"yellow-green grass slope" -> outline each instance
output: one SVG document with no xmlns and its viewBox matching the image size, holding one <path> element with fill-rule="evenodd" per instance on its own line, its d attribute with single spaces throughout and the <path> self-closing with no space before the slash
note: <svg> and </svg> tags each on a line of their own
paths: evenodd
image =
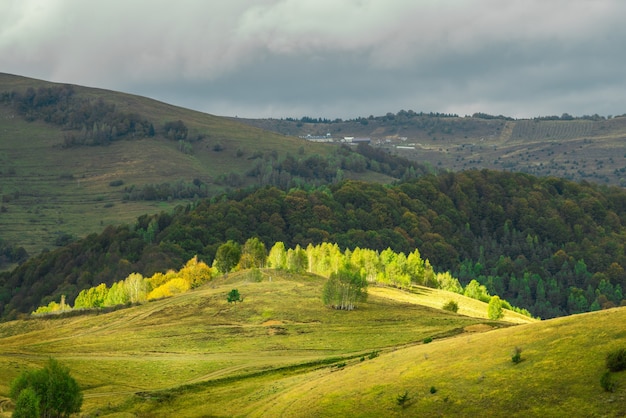
<svg viewBox="0 0 626 418">
<path fill-rule="evenodd" d="M 374 360 L 354 365 L 336 373 L 319 372 L 313 373 L 274 397 L 254 412 L 251 416 L 348 416 L 371 417 L 411 416 L 430 417 L 446 416 L 543 417 L 626 417 L 626 372 L 615 373 L 613 377 L 618 384 L 614 393 L 605 392 L 600 385 L 600 379 L 605 370 L 605 356 L 610 350 L 626 347 L 626 307 L 610 310 L 567 317 L 437 341 L 427 345 L 416 345 L 382 355 Z M 514 365 L 511 358 L 516 346 L 522 349 L 521 362 Z M 397 399 L 406 393 L 408 400 L 401 407 Z"/>
<path fill-rule="evenodd" d="M 452 335 L 474 335 L 475 331 L 509 326 L 510 322 L 485 320 L 486 304 L 444 292 L 419 289 L 412 294 L 398 289 L 372 288 L 368 300 L 352 312 L 337 311 L 322 306 L 320 295 L 325 278 L 309 275 L 292 275 L 272 270 L 263 270 L 260 278 L 249 272 L 242 272 L 217 279 L 198 289 L 178 296 L 112 312 L 69 317 L 53 317 L 0 323 L 0 396 L 7 397 L 10 381 L 26 368 L 41 367 L 50 355 L 69 367 L 85 393 L 84 413 L 153 415 L 157 416 L 248 415 L 277 402 L 277 396 L 291 396 L 302 385 L 330 374 L 342 375 L 361 364 L 372 367 L 398 350 L 423 344 L 424 338 L 453 342 Z M 451 297 L 459 297 L 460 313 L 467 307 L 483 305 L 482 314 L 479 318 L 451 313 L 419 304 L 427 299 L 435 306 L 441 306 Z M 244 298 L 242 303 L 228 304 L 225 295 L 236 287 Z M 514 321 L 521 321 L 523 317 L 508 313 Z"/>
<path fill-rule="evenodd" d="M 113 103 L 119 111 L 136 113 L 150 120 L 158 132 L 165 122 L 183 120 L 192 135 L 204 135 L 204 140 L 192 142 L 192 154 L 180 152 L 178 141 L 169 140 L 159 135 L 152 138 L 114 141 L 110 146 L 84 146 L 65 149 L 60 146 L 68 132 L 57 126 L 38 121 L 28 122 L 22 118 L 8 105 L 0 104 L 0 235 L 5 242 L 24 247 L 31 254 L 37 254 L 44 248 L 51 248 L 59 235 L 64 233 L 80 237 L 102 230 L 105 225 L 132 222 L 140 215 L 168 210 L 185 201 L 123 201 L 124 187 L 135 185 L 173 183 L 182 180 L 188 183 L 198 179 L 209 186 L 210 191 L 218 191 L 222 186 L 214 184 L 219 175 L 234 172 L 250 183 L 257 181 L 244 175 L 256 162 L 253 156 L 276 152 L 279 157 L 291 154 L 305 157 L 313 154 L 328 155 L 334 148 L 250 127 L 230 119 L 181 108 L 143 97 L 111 91 L 75 86 L 75 96 L 79 98 L 101 99 L 108 103 Z M 51 87 L 53 83 L 0 73 L 0 91 L 24 91 L 28 88 Z M 112 187 L 111 182 L 124 181 L 122 186 Z M 218 142 L 222 148 L 218 153 L 213 149 Z"/>
</svg>

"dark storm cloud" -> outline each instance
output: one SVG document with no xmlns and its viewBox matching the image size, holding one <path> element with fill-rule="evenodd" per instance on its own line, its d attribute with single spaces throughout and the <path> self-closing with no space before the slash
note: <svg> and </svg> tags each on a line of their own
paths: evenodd
<svg viewBox="0 0 626 418">
<path fill-rule="evenodd" d="M 149 1 L 7 0 L 0 3 L 0 71 L 46 79 L 132 92 L 216 114 L 251 117 L 320 116 L 332 118 L 376 115 L 407 109 L 465 114 L 483 112 L 521 117 L 567 113 L 577 115 L 598 113 L 605 115 L 626 113 L 625 58 L 621 51 L 626 39 L 626 31 L 621 21 L 626 14 L 626 3 L 616 0 L 528 0 L 522 1 L 476 0 L 472 1 L 358 0 L 333 1 L 307 0 Z"/>
</svg>

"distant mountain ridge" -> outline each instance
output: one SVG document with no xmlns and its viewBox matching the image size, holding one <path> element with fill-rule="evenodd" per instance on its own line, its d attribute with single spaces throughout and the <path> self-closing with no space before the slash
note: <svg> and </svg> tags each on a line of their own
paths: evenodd
<svg viewBox="0 0 626 418">
<path fill-rule="evenodd" d="M 437 167 L 455 171 L 484 168 L 528 173 L 533 175 L 561 177 L 576 181 L 585 180 L 601 184 L 626 186 L 626 115 L 605 117 L 597 115 L 589 115 L 575 118 L 567 114 L 516 120 L 510 117 L 489 115 L 481 113 L 463 117 L 448 114 L 402 111 L 375 117 L 371 116 L 348 120 L 330 120 L 305 117 L 301 119 L 237 119 L 247 124 L 283 134 L 297 136 L 330 136 L 336 141 L 340 141 L 345 137 L 369 137 L 374 145 L 393 153 L 415 161 L 430 161 Z"/>
</svg>

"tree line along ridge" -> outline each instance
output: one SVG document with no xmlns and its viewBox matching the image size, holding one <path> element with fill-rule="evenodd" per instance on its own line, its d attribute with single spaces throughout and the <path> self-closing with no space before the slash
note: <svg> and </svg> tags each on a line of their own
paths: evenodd
<svg viewBox="0 0 626 418">
<path fill-rule="evenodd" d="M 105 283 L 109 285 L 137 270 L 148 276 L 180 266 L 195 255 L 212 264 L 219 246 L 230 240 L 240 243 L 257 236 L 266 245 L 281 241 L 289 248 L 332 241 L 344 249 L 367 248 L 379 251 L 387 249 L 408 254 L 417 248 L 437 271 L 450 271 L 464 286 L 474 279 L 514 305 L 527 309 L 535 316 L 546 318 L 622 305 L 626 261 L 624 253 L 626 210 L 626 194 L 621 189 L 550 178 L 541 179 L 528 175 L 482 170 L 427 176 L 389 186 L 349 181 L 308 191 L 299 189 L 284 191 L 271 187 L 250 191 L 239 191 L 178 208 L 175 212 L 141 216 L 135 224 L 111 227 L 61 248 L 29 259 L 13 271 L 0 274 L 0 308 L 5 319 L 33 310 L 65 294 L 72 300 L 83 289 Z"/>
<path fill-rule="evenodd" d="M 258 269 L 276 269 L 298 274 L 310 273 L 326 277 L 327 281 L 320 296 L 324 304 L 336 309 L 354 310 L 359 302 L 366 301 L 368 284 L 373 284 L 406 289 L 419 285 L 446 290 L 489 303 L 489 317 L 496 320 L 503 316 L 503 308 L 531 317 L 527 310 L 511 306 L 509 302 L 501 300 L 498 296 L 491 296 L 485 287 L 473 279 L 465 288 L 448 272 L 436 273 L 428 261 L 423 259 L 417 249 L 407 255 L 387 249 L 381 252 L 369 249 L 341 250 L 337 244 L 324 243 L 286 249 L 283 242 L 276 242 L 268 252 L 264 244 L 257 238 L 249 238 L 243 246 L 233 241 L 221 244 L 211 267 L 194 255 L 179 271 L 170 270 L 165 273 L 158 272 L 149 278 L 135 272 L 128 275 L 125 279 L 115 282 L 109 287 L 103 283 L 81 291 L 75 299 L 73 305 L 65 302 L 65 296 L 61 296 L 61 302 L 51 301 L 47 306 L 41 306 L 31 313 L 36 315 L 60 314 L 97 308 L 113 308 L 122 305 L 130 305 L 168 297 L 188 291 L 214 279 L 219 274 L 226 274 L 239 270 L 251 270 L 250 274 L 254 281 L 263 279 Z"/>
</svg>

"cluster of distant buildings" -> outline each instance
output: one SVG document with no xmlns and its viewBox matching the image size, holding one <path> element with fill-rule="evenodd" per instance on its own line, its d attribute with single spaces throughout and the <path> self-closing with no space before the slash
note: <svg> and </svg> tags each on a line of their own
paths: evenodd
<svg viewBox="0 0 626 418">
<path fill-rule="evenodd" d="M 373 142 L 371 138 L 369 137 L 359 137 L 345 136 L 341 138 L 333 138 L 330 132 L 325 135 L 313 135 L 309 134 L 301 136 L 299 138 L 314 142 L 333 143 L 338 143 L 355 144 L 364 143 L 369 144 Z M 376 145 L 391 145 L 391 139 L 379 139 L 374 141 Z M 417 148 L 412 143 L 407 145 L 395 145 L 396 148 L 401 149 L 413 150 Z M 398 139 L 402 142 L 406 142 L 408 138 L 406 137 L 399 137 Z"/>
<path fill-rule="evenodd" d="M 360 143 L 367 143 L 367 144 L 371 143 L 371 138 L 367 137 L 354 137 L 348 136 L 336 139 L 332 137 L 331 133 L 327 133 L 326 135 L 320 136 L 311 135 L 309 134 L 304 136 L 300 136 L 300 138 L 310 141 L 317 142 L 326 142 L 353 143 L 357 144 Z"/>
</svg>

